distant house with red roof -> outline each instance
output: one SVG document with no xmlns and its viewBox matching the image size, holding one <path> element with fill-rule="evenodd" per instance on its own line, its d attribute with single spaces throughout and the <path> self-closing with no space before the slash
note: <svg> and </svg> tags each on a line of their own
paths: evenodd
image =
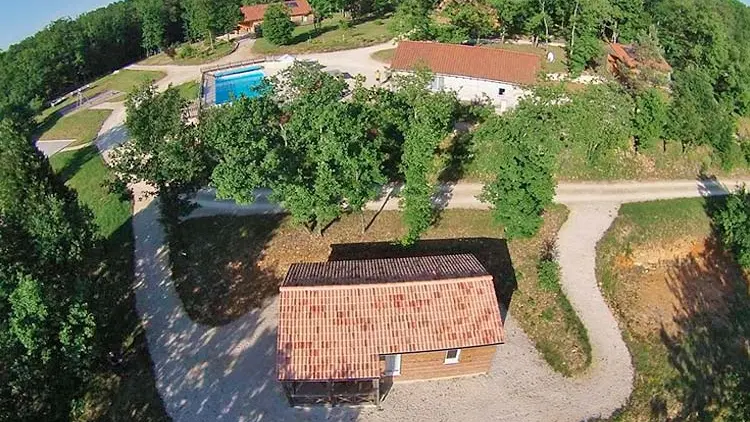
<svg viewBox="0 0 750 422">
<path fill-rule="evenodd" d="M 257 5 L 244 6 L 240 8 L 243 16 L 242 20 L 238 25 L 240 33 L 255 33 L 260 24 L 262 23 L 265 12 L 269 4 L 255 4 Z M 307 0 L 288 0 L 283 3 L 289 10 L 291 20 L 298 25 L 311 24 L 315 21 L 311 6 Z"/>
<path fill-rule="evenodd" d="M 291 405 L 379 403 L 385 386 L 397 381 L 452 377 L 488 373 L 497 345 L 504 342 L 503 324 L 492 277 L 472 254 L 294 264 L 289 270 L 280 288 L 279 321 L 277 336 L 277 374 Z"/>
<path fill-rule="evenodd" d="M 492 103 L 502 111 L 515 106 L 520 99 L 528 92 L 527 87 L 534 84 L 541 69 L 541 58 L 534 54 L 487 47 L 427 42 L 403 41 L 398 45 L 391 63 L 391 70 L 408 72 L 424 66 L 431 70 L 435 75 L 432 85 L 433 90 L 449 89 L 457 92 L 459 98 L 468 101 L 488 97 Z"/>
</svg>

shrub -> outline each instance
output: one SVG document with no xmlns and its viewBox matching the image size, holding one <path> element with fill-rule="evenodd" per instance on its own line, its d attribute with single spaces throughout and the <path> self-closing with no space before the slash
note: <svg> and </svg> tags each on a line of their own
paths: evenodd
<svg viewBox="0 0 750 422">
<path fill-rule="evenodd" d="M 188 44 L 183 47 L 178 49 L 177 52 L 177 57 L 182 59 L 191 58 L 195 57 L 197 53 L 198 55 L 198 50 L 190 44 Z"/>
<path fill-rule="evenodd" d="M 290 20 L 287 8 L 281 4 L 272 4 L 267 9 L 264 15 L 264 19 L 261 26 L 263 35 L 270 43 L 277 45 L 286 45 L 291 41 L 294 28 L 294 23 Z"/>
<path fill-rule="evenodd" d="M 710 214 L 712 215 L 714 227 L 723 243 L 735 256 L 738 262 L 743 268 L 750 269 L 750 195 L 744 186 L 734 193 L 730 195 L 715 209 Z"/>
<path fill-rule="evenodd" d="M 541 258 L 537 265 L 539 286 L 544 290 L 554 292 L 560 290 L 560 267 L 556 260 Z"/>
</svg>

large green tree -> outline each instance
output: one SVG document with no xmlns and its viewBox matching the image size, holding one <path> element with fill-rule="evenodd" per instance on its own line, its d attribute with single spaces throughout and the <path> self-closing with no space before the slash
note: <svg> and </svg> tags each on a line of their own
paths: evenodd
<svg viewBox="0 0 750 422">
<path fill-rule="evenodd" d="M 153 52 L 165 47 L 167 42 L 166 33 L 168 21 L 168 16 L 164 0 L 136 0 L 135 4 L 141 23 L 142 32 L 141 45 L 148 52 Z"/>
<path fill-rule="evenodd" d="M 4 121 L 0 125 L 0 158 L 4 164 L 0 170 L 0 352 L 3 358 L 0 364 L 0 420 L 67 420 L 74 400 L 79 398 L 92 365 L 95 322 L 89 308 L 94 296 L 93 274 L 97 242 L 91 213 L 79 205 L 75 194 L 54 176 L 46 159 L 32 145 L 29 138 Z"/>
<path fill-rule="evenodd" d="M 182 4 L 184 11 L 184 18 L 188 32 L 193 39 L 204 38 L 213 48 L 215 36 L 216 37 L 234 30 L 241 17 L 240 6 L 240 1 L 236 0 L 184 0 Z"/>
<path fill-rule="evenodd" d="M 263 37 L 273 44 L 278 45 L 283 45 L 287 44 L 291 41 L 293 31 L 295 26 L 290 18 L 288 8 L 282 4 L 273 4 L 268 6 L 265 12 L 262 25 L 262 33 Z"/>
<path fill-rule="evenodd" d="M 186 107 L 186 102 L 175 88 L 171 87 L 162 93 L 158 93 L 154 85 L 145 85 L 130 95 L 126 103 L 127 109 L 126 126 L 131 139 L 115 151 L 112 158 L 112 166 L 117 176 L 116 183 L 122 187 L 130 183 L 146 182 L 159 193 L 165 206 L 169 207 L 181 205 L 180 198 L 185 194 L 193 192 L 206 185 L 212 166 L 207 145 L 198 138 L 198 129 L 193 125 L 185 122 L 183 117 Z M 180 208 L 170 209 L 170 212 L 179 212 Z"/>
<path fill-rule="evenodd" d="M 440 142 L 452 131 L 457 103 L 455 94 L 451 92 L 430 92 L 426 87 L 434 75 L 423 70 L 412 76 L 397 81 L 402 96 L 410 107 L 408 120 L 404 134 L 404 142 L 401 163 L 401 170 L 404 176 L 404 183 L 401 193 L 402 198 L 403 220 L 407 228 L 407 233 L 401 241 L 405 244 L 413 244 L 432 223 L 434 214 L 433 196 L 436 192 L 434 161 L 435 152 Z"/>
<path fill-rule="evenodd" d="M 527 111 L 522 109 L 499 117 L 493 117 L 476 132 L 477 142 L 482 143 L 489 139 L 497 145 L 493 161 L 494 173 L 494 180 L 484 187 L 481 198 L 485 202 L 492 204 L 494 218 L 504 227 L 507 238 L 530 237 L 537 233 L 543 221 L 542 214 L 544 210 L 551 202 L 554 195 L 555 182 L 553 176 L 553 171 L 555 164 L 555 153 L 549 146 L 554 144 L 553 131 L 552 127 L 529 118 Z"/>
</svg>

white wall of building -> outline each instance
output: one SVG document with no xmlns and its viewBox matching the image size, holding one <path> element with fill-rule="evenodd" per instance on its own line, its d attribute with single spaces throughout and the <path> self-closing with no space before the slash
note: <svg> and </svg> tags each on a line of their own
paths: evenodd
<svg viewBox="0 0 750 422">
<path fill-rule="evenodd" d="M 515 107 L 519 101 L 528 91 L 517 85 L 501 82 L 448 75 L 437 74 L 432 85 L 432 90 L 437 90 L 442 89 L 455 91 L 460 100 L 469 101 L 488 97 L 499 112 Z M 501 89 L 505 91 L 500 95 Z"/>
</svg>

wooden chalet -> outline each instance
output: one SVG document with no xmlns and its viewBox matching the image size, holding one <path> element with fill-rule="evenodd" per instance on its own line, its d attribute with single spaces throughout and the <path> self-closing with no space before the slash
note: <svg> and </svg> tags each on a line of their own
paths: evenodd
<svg viewBox="0 0 750 422">
<path fill-rule="evenodd" d="M 472 254 L 293 264 L 281 285 L 277 347 L 278 378 L 291 405 L 338 404 L 380 404 L 386 385 L 403 380 L 443 378 L 488 373 L 498 344 L 504 343 L 503 325 L 492 277 Z"/>
</svg>

